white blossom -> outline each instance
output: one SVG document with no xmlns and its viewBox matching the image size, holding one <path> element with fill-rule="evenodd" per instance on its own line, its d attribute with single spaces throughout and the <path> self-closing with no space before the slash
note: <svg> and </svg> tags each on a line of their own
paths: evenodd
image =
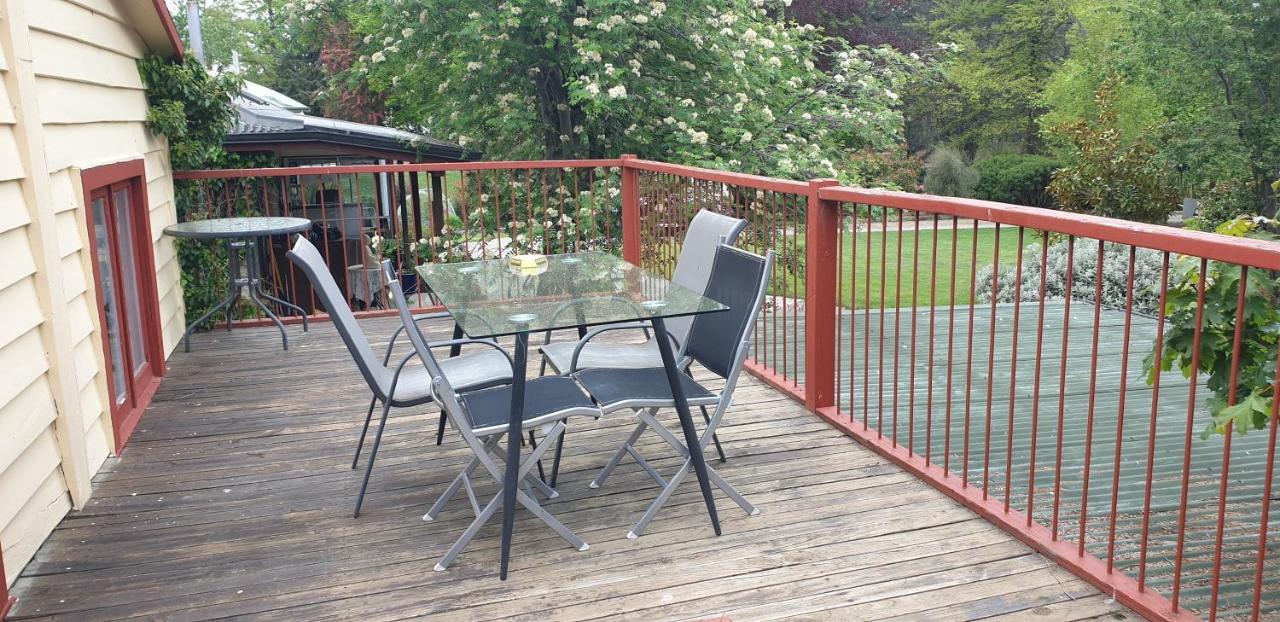
<svg viewBox="0 0 1280 622">
<path fill-rule="evenodd" d="M 626 89 L 624 85 L 616 85 L 618 86 L 611 87 L 608 91 L 608 96 L 612 99 L 621 99 L 626 98 L 627 94 Z"/>
</svg>

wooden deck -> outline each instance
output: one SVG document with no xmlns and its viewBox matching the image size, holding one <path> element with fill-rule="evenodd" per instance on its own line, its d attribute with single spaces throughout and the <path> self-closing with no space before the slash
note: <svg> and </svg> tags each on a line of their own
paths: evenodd
<svg viewBox="0 0 1280 622">
<path fill-rule="evenodd" d="M 570 427 L 559 497 L 545 506 L 592 545 L 588 552 L 575 551 L 524 511 L 517 514 L 511 580 L 498 582 L 498 521 L 489 524 L 447 572 L 431 568 L 472 517 L 467 502 L 458 497 L 435 523 L 419 517 L 468 458 L 458 439 L 433 444 L 436 410 L 430 406 L 393 415 L 361 519 L 350 518 L 360 474 L 347 468 L 369 395 L 331 326 L 321 323 L 308 334 L 290 327 L 292 350 L 285 354 L 270 328 L 197 334 L 190 354 L 175 353 L 168 377 L 123 456 L 102 469 L 89 506 L 67 517 L 16 581 L 14 619 L 209 619 L 213 618 L 401 620 L 582 619 L 885 619 L 1132 619 L 1134 614 L 957 504 L 832 429 L 795 403 L 751 378 L 746 380 L 720 434 L 731 460 L 719 469 L 762 509 L 760 516 L 747 517 L 721 495 L 724 536 L 712 536 L 696 487 L 687 482 L 639 540 L 624 536 L 657 488 L 633 463 L 624 462 L 602 490 L 589 490 L 586 484 L 632 423 L 627 416 Z M 365 328 L 374 336 L 391 334 L 393 320 L 369 320 Z M 661 471 L 675 468 L 671 458 L 654 461 Z M 658 455 L 658 440 L 649 438 L 650 455 Z"/>
</svg>

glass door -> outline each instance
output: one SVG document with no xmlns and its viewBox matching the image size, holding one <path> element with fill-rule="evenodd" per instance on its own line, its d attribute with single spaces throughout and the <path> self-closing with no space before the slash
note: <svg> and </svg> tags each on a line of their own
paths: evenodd
<svg viewBox="0 0 1280 622">
<path fill-rule="evenodd" d="M 99 296 L 113 422 L 119 429 L 125 420 L 135 418 L 140 412 L 139 392 L 154 379 L 152 363 L 149 358 L 148 336 L 152 334 L 146 323 L 149 316 L 144 306 L 140 279 L 144 277 L 139 258 L 138 245 L 150 241 L 139 239 L 136 226 L 134 182 L 129 180 L 92 190 L 89 202 L 93 251 Z"/>
</svg>

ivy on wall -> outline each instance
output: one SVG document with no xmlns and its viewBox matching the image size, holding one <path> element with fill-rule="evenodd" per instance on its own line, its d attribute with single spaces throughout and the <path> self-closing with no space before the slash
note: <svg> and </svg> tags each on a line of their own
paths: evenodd
<svg viewBox="0 0 1280 622">
<path fill-rule="evenodd" d="M 148 129 L 168 139 L 171 166 L 173 170 L 250 167 L 262 164 L 262 156 L 230 153 L 223 149 L 222 140 L 238 114 L 232 100 L 244 83 L 237 74 L 211 74 L 192 56 L 179 61 L 152 55 L 138 61 L 138 69 L 145 85 L 149 109 L 146 118 Z M 194 240 L 176 240 L 187 319 L 199 317 L 225 295 L 227 258 L 223 247 Z M 175 186 L 175 202 L 178 222 L 212 217 L 195 195 L 197 187 L 179 181 Z"/>
</svg>

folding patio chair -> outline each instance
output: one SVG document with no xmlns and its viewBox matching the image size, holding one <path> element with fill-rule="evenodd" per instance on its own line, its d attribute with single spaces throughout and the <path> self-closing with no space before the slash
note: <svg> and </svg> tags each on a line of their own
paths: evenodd
<svg viewBox="0 0 1280 622">
<path fill-rule="evenodd" d="M 718 244 L 733 245 L 746 226 L 746 221 L 701 209 L 691 221 L 684 239 L 671 281 L 701 294 L 705 289 Z M 588 343 L 579 354 L 581 367 L 636 368 L 661 367 L 662 363 L 657 347 L 657 342 L 650 339 L 642 343 Z M 549 366 L 560 375 L 569 369 L 570 360 L 579 344 L 574 341 L 545 343 L 540 348 L 543 358 L 542 367 Z M 691 325 L 691 318 L 679 317 L 665 320 L 667 328 L 677 345 L 685 340 Z M 630 325 L 648 328 L 648 324 L 632 323 Z"/>
<path fill-rule="evenodd" d="M 695 292 L 704 292 L 718 244 L 733 245 L 747 224 L 745 220 L 720 214 L 703 209 L 694 216 L 686 232 L 672 277 L 672 281 Z M 650 368 L 663 366 L 656 342 L 649 336 L 647 323 L 631 323 L 627 325 L 640 327 L 647 339 L 642 343 L 618 343 L 596 342 L 587 343 L 578 355 L 581 367 L 604 368 Z M 546 342 L 539 348 L 543 356 L 541 374 L 549 366 L 560 375 L 567 370 L 579 342 L 572 341 L 550 342 L 550 330 Z M 675 317 L 664 321 L 677 350 L 687 337 L 692 320 L 686 317 Z M 564 438 L 563 434 L 557 445 L 549 484 L 556 485 Z M 726 460 L 718 438 L 712 437 L 721 463 Z M 705 406 L 702 410 L 704 421 L 710 420 Z"/>
<path fill-rule="evenodd" d="M 682 368 L 694 361 L 725 381 L 718 395 L 687 375 L 680 375 L 689 406 L 715 407 L 699 439 L 698 451 L 705 451 L 732 400 L 733 392 L 751 346 L 751 335 L 767 289 L 775 258 L 772 251 L 765 257 L 721 244 L 717 249 L 704 295 L 728 306 L 730 310 L 695 316 L 678 358 Z M 688 449 L 681 437 L 662 424 L 655 415 L 658 409 L 675 407 L 665 370 L 660 367 L 642 368 L 593 368 L 583 365 L 580 356 L 590 340 L 601 333 L 626 327 L 606 326 L 590 332 L 578 345 L 570 361 L 570 372 L 597 402 L 604 413 L 625 409 L 635 410 L 640 420 L 626 440 L 615 452 L 591 484 L 592 489 L 600 487 L 625 455 L 630 455 L 663 489 L 628 534 L 631 539 L 641 534 L 693 466 Z M 636 444 L 646 429 L 652 429 L 685 460 L 677 472 L 667 480 L 640 454 Z M 707 471 L 710 480 L 751 516 L 759 511 L 708 464 Z"/>
<path fill-rule="evenodd" d="M 501 489 L 482 509 L 477 501 L 471 475 L 481 466 L 501 485 L 504 481 L 505 454 L 498 451 L 498 443 L 508 431 L 512 394 L 512 386 L 497 387 L 461 394 L 453 387 L 449 372 L 433 356 L 411 314 L 397 283 L 391 283 L 391 295 L 415 352 L 431 375 L 432 390 L 435 398 L 474 455 L 470 461 L 423 517 L 427 521 L 433 520 L 460 488 L 465 490 L 476 517 L 435 567 L 437 571 L 444 571 L 502 505 Z M 553 442 L 565 428 L 564 420 L 571 416 L 601 417 L 601 411 L 571 378 L 564 376 L 548 376 L 529 380 L 525 383 L 522 431 L 553 423 L 545 438 Z M 517 501 L 578 550 L 585 551 L 589 546 L 540 505 L 533 494 L 535 488 L 549 498 L 557 497 L 558 493 L 538 478 L 530 476 L 530 471 L 551 444 L 544 443 L 532 451 L 520 464 L 518 470 L 520 485 L 516 493 Z"/>
<path fill-rule="evenodd" d="M 321 303 L 328 313 L 373 395 L 358 442 L 353 468 L 358 460 L 371 422 L 374 402 L 383 403 L 379 424 L 356 503 L 354 516 L 358 518 L 390 409 L 394 407 L 412 407 L 433 401 L 431 377 L 427 369 L 416 365 L 408 365 L 414 358 L 414 352 L 404 356 L 394 368 L 388 365 L 390 353 L 380 362 L 317 249 L 304 237 L 300 236 L 286 256 L 305 273 Z M 493 349 L 470 353 L 445 360 L 440 366 L 460 388 L 476 389 L 509 383 L 512 375 L 511 359 L 494 341 L 462 339 L 435 343 L 435 347 L 468 344 L 483 345 Z M 392 279 L 392 284 L 398 286 L 398 280 Z"/>
</svg>

